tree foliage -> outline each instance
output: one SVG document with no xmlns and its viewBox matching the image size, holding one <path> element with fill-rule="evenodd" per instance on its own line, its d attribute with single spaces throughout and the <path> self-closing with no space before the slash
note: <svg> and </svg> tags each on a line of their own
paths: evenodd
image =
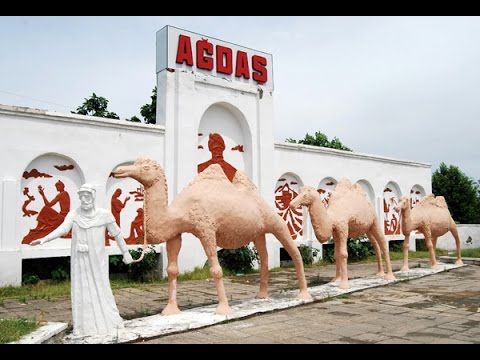
<svg viewBox="0 0 480 360">
<path fill-rule="evenodd" d="M 97 96 L 94 92 L 90 98 L 85 98 L 84 102 L 81 106 L 77 107 L 77 112 L 72 111 L 72 113 L 77 114 L 94 116 L 99 117 L 115 119 L 119 119 L 119 117 L 116 113 L 107 111 L 108 101 L 105 97 Z"/>
<path fill-rule="evenodd" d="M 335 136 L 331 141 L 328 139 L 328 136 L 317 130 L 314 137 L 308 133 L 306 134 L 304 139 L 298 140 L 298 141 L 292 138 L 287 138 L 286 141 L 290 143 L 295 143 L 309 145 L 318 146 L 336 149 L 348 151 L 354 151 L 346 146 Z"/>
<path fill-rule="evenodd" d="M 449 166 L 442 162 L 439 167 L 432 175 L 432 190 L 435 195 L 440 196 L 444 196 L 452 216 L 455 221 L 464 224 L 475 224 L 480 223 L 480 197 L 479 186 L 477 182 L 466 175 L 456 166 L 452 165 Z"/>
<path fill-rule="evenodd" d="M 140 123 L 141 121 L 137 116 L 133 116 L 129 119 L 128 117 L 126 120 L 127 121 Z"/>
<path fill-rule="evenodd" d="M 156 118 L 157 96 L 157 88 L 156 85 L 152 91 L 151 99 L 151 103 L 143 105 L 141 108 L 140 114 L 144 117 L 144 122 L 148 124 L 156 124 Z"/>
</svg>

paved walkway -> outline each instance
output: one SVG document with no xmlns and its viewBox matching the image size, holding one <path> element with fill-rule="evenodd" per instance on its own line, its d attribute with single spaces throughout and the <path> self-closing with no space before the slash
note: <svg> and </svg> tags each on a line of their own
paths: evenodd
<svg viewBox="0 0 480 360">
<path fill-rule="evenodd" d="M 322 303 L 315 303 L 292 309 L 258 316 L 176 335 L 170 335 L 148 341 L 150 343 L 294 343 L 344 343 L 373 342 L 408 343 L 454 342 L 480 343 L 480 315 L 478 311 L 480 300 L 480 266 L 469 266 L 416 280 L 363 291 Z M 163 284 L 141 289 L 123 289 L 115 291 L 115 296 L 121 315 L 126 319 L 146 316 L 159 313 L 167 302 L 167 286 Z M 0 310 L 0 318 L 15 317 L 38 317 L 42 312 L 45 320 L 67 322 L 71 321 L 70 299 L 66 298 L 54 301 L 36 300 L 23 304 L 15 300 L 6 300 Z M 217 303 L 216 290 L 212 280 L 180 282 L 178 288 L 178 298 L 182 309 Z M 231 301 L 254 297 L 258 289 L 259 274 L 226 279 L 226 292 Z M 270 293 L 296 288 L 296 280 L 293 268 L 282 272 L 270 273 Z M 335 270 L 334 265 L 306 270 L 307 279 L 310 286 L 325 283 L 333 277 Z M 375 271 L 376 265 L 372 264 L 349 264 L 349 278 L 369 276 Z M 420 264 L 426 265 L 426 260 L 412 260 L 410 264 L 412 268 Z M 394 262 L 394 270 L 399 270 L 400 262 Z"/>
</svg>

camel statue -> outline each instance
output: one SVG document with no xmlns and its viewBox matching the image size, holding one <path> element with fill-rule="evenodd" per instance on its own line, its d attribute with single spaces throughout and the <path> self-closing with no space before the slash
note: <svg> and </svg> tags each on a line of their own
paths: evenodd
<svg viewBox="0 0 480 360">
<path fill-rule="evenodd" d="M 178 271 L 177 260 L 181 245 L 181 236 L 183 232 L 191 233 L 199 239 L 208 258 L 211 276 L 213 277 L 217 290 L 219 302 L 215 313 L 224 315 L 231 313 L 222 278 L 223 273 L 217 257 L 217 246 L 227 249 L 237 249 L 253 241 L 260 257 L 260 289 L 256 298 L 268 298 L 268 258 L 265 234 L 272 233 L 281 243 L 291 257 L 295 266 L 300 290 L 298 298 L 306 300 L 312 298 L 308 292 L 301 255 L 291 237 L 286 224 L 268 205 L 258 192 L 255 186 L 243 172 L 237 171 L 231 183 L 219 164 L 213 164 L 203 171 L 180 192 L 169 207 L 168 205 L 166 180 L 163 170 L 157 162 L 149 159 L 137 159 L 133 165 L 117 167 L 111 174 L 116 178 L 132 177 L 144 185 L 145 193 L 144 202 L 145 224 L 145 243 L 147 236 L 151 243 L 166 243 L 168 262 L 168 303 L 162 314 L 167 315 L 179 313 L 176 296 L 176 282 Z"/>
<path fill-rule="evenodd" d="M 374 209 L 368 200 L 365 191 L 357 184 L 353 185 L 348 179 L 343 178 L 337 185 L 335 190 L 330 196 L 328 209 L 324 206 L 317 190 L 312 187 L 303 187 L 297 197 L 291 201 L 290 207 L 295 208 L 299 206 L 308 206 L 315 235 L 321 244 L 333 237 L 336 263 L 336 275 L 332 282 L 339 282 L 339 287 L 343 289 L 349 289 L 347 270 L 347 240 L 364 234 L 368 236 L 375 250 L 378 267 L 377 275 L 389 280 L 395 279 L 391 266 L 388 246 L 386 242 Z M 387 272 L 386 276 L 383 269 L 381 251 L 384 256 Z"/>
<path fill-rule="evenodd" d="M 430 266 L 434 269 L 437 265 L 435 254 L 437 241 L 438 237 L 443 235 L 450 231 L 455 239 L 457 255 L 456 265 L 462 265 L 460 245 L 460 240 L 458 234 L 457 227 L 450 213 L 446 202 L 443 196 L 436 196 L 431 194 L 421 199 L 412 210 L 410 201 L 408 197 L 401 197 L 396 205 L 395 210 L 401 215 L 401 228 L 404 236 L 403 255 L 403 264 L 400 271 L 409 271 L 408 261 L 409 239 L 411 232 L 417 230 L 421 232 L 425 238 L 426 245 L 429 251 L 430 259 Z"/>
</svg>

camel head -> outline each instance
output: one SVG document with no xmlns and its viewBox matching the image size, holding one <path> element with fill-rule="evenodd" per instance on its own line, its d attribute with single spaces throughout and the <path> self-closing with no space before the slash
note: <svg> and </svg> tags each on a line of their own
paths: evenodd
<svg viewBox="0 0 480 360">
<path fill-rule="evenodd" d="M 400 197 L 398 202 L 394 209 L 397 213 L 399 213 L 403 210 L 410 206 L 410 201 L 408 197 Z"/>
<path fill-rule="evenodd" d="M 138 159 L 131 165 L 126 165 L 117 167 L 113 172 L 112 170 L 112 176 L 115 178 L 123 178 L 130 177 L 136 180 L 142 184 L 145 188 L 149 188 L 155 183 L 162 177 L 164 177 L 163 172 L 160 166 L 156 161 L 149 159 Z"/>
<path fill-rule="evenodd" d="M 290 202 L 289 206 L 292 210 L 300 206 L 310 206 L 314 201 L 319 199 L 319 194 L 315 188 L 308 186 L 306 186 L 301 188 L 299 194 Z"/>
</svg>

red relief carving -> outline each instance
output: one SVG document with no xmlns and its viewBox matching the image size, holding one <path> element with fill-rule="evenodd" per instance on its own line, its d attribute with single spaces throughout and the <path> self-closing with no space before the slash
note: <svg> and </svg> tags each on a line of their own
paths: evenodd
<svg viewBox="0 0 480 360">
<path fill-rule="evenodd" d="M 38 177 L 47 178 L 51 178 L 52 176 L 46 173 L 39 172 L 37 169 L 33 169 L 29 172 L 25 171 L 23 174 L 23 178 L 28 179 L 32 177 L 35 178 L 40 178 Z"/>
<path fill-rule="evenodd" d="M 143 201 L 144 199 L 144 187 L 142 186 L 138 186 L 135 191 L 130 191 L 129 193 L 133 195 L 134 195 L 135 199 L 134 201 Z"/>
<path fill-rule="evenodd" d="M 386 201 L 384 193 L 383 203 L 384 209 L 384 231 L 385 235 L 400 235 L 400 224 L 398 216 L 393 208 L 396 206 L 397 202 L 396 196 L 391 196 L 390 200 Z M 394 191 L 389 188 L 385 188 L 383 193 L 390 192 Z"/>
<path fill-rule="evenodd" d="M 125 239 L 126 243 L 129 244 L 138 244 L 143 243 L 144 231 L 144 212 L 143 208 L 138 208 L 137 210 L 137 214 L 133 221 L 131 222 L 130 231 L 129 237 Z"/>
<path fill-rule="evenodd" d="M 65 191 L 65 186 L 62 181 L 58 180 L 55 184 L 58 194 L 50 202 L 46 197 L 44 193 L 44 189 L 41 184 L 38 187 L 38 191 L 44 201 L 44 205 L 36 217 L 37 225 L 34 229 L 31 229 L 27 235 L 22 239 L 22 244 L 28 244 L 35 240 L 47 235 L 58 227 L 64 220 L 70 209 L 70 197 L 67 191 Z M 60 212 L 57 212 L 53 207 L 58 203 L 60 207 Z M 71 231 L 67 234 L 61 238 L 71 238 Z"/>
<path fill-rule="evenodd" d="M 198 164 L 197 170 L 199 174 L 200 173 L 213 164 L 219 164 L 222 168 L 225 174 L 230 181 L 232 181 L 236 173 L 237 169 L 223 159 L 223 153 L 226 147 L 223 139 L 221 135 L 216 133 L 209 134 L 208 148 L 212 155 L 212 158 L 204 163 Z"/>
<path fill-rule="evenodd" d="M 287 224 L 287 226 L 293 239 L 303 235 L 303 217 L 302 208 L 300 207 L 293 210 L 289 208 L 290 201 L 295 198 L 298 194 L 294 189 L 290 188 L 291 187 L 287 183 L 278 187 L 275 192 L 275 205 L 277 209 L 277 212 Z"/>
<path fill-rule="evenodd" d="M 317 191 L 320 195 L 321 199 L 322 202 L 326 209 L 328 206 L 330 197 L 332 193 L 332 192 L 326 190 L 321 188 L 317 189 Z M 331 185 L 336 183 L 329 183 L 325 185 L 331 184 Z"/>
<path fill-rule="evenodd" d="M 23 193 L 27 198 L 22 206 L 23 216 L 23 217 L 27 216 L 28 217 L 38 214 L 38 212 L 33 210 L 28 210 L 27 207 L 31 202 L 35 200 L 34 196 L 29 194 L 29 188 L 27 187 L 25 187 Z"/>
<path fill-rule="evenodd" d="M 123 202 L 118 198 L 122 195 L 122 190 L 118 187 L 114 192 L 111 198 L 111 210 L 112 214 L 114 217 L 118 226 L 120 227 L 121 226 L 120 221 L 120 215 L 121 211 L 125 208 L 126 204 L 130 199 L 129 195 L 125 198 Z M 107 235 L 105 241 L 105 245 L 108 246 L 110 245 L 109 240 L 115 239 L 109 235 Z"/>
<path fill-rule="evenodd" d="M 60 171 L 74 170 L 72 169 L 74 169 L 74 165 L 54 165 L 54 167 Z"/>
<path fill-rule="evenodd" d="M 243 145 L 237 145 L 233 147 L 232 146 L 231 150 L 234 151 L 244 152 L 244 148 Z"/>
</svg>

